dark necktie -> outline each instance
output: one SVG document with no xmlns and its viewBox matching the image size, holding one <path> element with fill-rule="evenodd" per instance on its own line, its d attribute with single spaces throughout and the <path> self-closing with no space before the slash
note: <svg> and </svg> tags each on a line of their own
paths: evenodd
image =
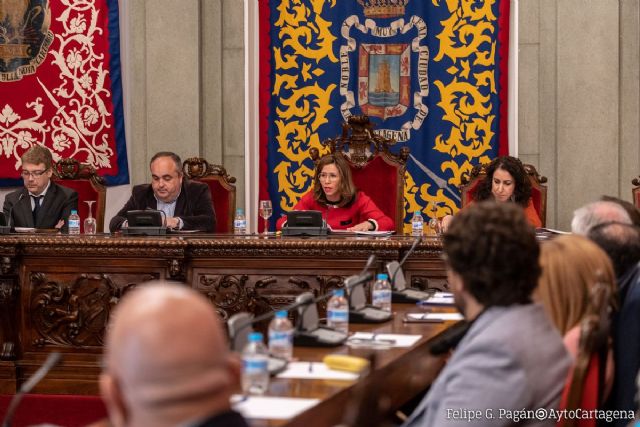
<svg viewBox="0 0 640 427">
<path fill-rule="evenodd" d="M 33 198 L 34 202 L 34 207 L 32 212 L 33 216 L 34 227 L 36 224 L 37 214 L 41 206 L 40 207 L 41 199 L 44 197 L 41 195 L 39 196 L 30 196 Z"/>
</svg>

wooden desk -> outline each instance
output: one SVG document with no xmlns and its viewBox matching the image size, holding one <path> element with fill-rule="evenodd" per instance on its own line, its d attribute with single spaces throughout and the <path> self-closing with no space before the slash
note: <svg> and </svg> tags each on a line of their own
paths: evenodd
<svg viewBox="0 0 640 427">
<path fill-rule="evenodd" d="M 260 314 L 289 304 L 302 292 L 309 291 L 319 296 L 343 285 L 343 278 L 360 272 L 371 252 L 377 255 L 375 271 L 382 271 L 386 262 L 400 259 L 414 241 L 411 237 L 367 238 L 338 236 L 320 239 L 283 238 L 255 236 L 177 235 L 155 238 L 92 236 L 35 235 L 0 235 L 0 393 L 11 393 L 40 366 L 49 351 L 64 352 L 64 361 L 34 391 L 41 393 L 95 394 L 105 329 L 111 313 L 121 297 L 138 283 L 155 279 L 183 281 L 210 299 L 224 320 L 240 310 Z M 405 266 L 406 279 L 418 287 L 445 289 L 446 275 L 441 258 L 441 242 L 435 238 L 426 238 Z"/>
</svg>

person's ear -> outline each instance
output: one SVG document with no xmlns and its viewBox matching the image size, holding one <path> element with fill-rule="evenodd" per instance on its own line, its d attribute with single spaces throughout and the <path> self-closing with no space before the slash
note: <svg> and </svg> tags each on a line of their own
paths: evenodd
<svg viewBox="0 0 640 427">
<path fill-rule="evenodd" d="M 230 353 L 228 357 L 228 368 L 232 382 L 234 387 L 240 387 L 241 367 L 241 361 L 236 353 Z"/>
<path fill-rule="evenodd" d="M 116 427 L 122 427 L 127 425 L 128 415 L 128 408 L 127 408 L 118 382 L 110 375 L 106 373 L 102 373 L 99 379 L 99 383 L 101 395 L 107 409 L 111 426 Z"/>
</svg>

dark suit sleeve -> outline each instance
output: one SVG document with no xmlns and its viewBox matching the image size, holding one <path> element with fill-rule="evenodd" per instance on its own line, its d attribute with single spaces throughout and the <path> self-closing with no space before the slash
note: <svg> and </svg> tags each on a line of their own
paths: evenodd
<svg viewBox="0 0 640 427">
<path fill-rule="evenodd" d="M 10 200 L 9 194 L 7 194 L 4 201 L 3 206 L 3 211 L 5 218 L 6 223 L 9 224 L 10 218 L 9 213 L 12 211 L 13 207 L 13 201 Z"/>
<path fill-rule="evenodd" d="M 135 187 L 129 199 L 124 206 L 110 221 L 109 226 L 110 232 L 115 232 L 120 230 L 123 223 L 127 220 L 126 216 L 128 211 L 137 209 L 135 199 L 134 197 Z"/>
<path fill-rule="evenodd" d="M 175 215 L 183 221 L 183 230 L 202 230 L 206 232 L 214 232 L 216 228 L 216 218 L 209 189 L 206 184 L 191 182 L 187 191 L 189 198 L 187 202 L 189 206 L 185 215 Z"/>
</svg>

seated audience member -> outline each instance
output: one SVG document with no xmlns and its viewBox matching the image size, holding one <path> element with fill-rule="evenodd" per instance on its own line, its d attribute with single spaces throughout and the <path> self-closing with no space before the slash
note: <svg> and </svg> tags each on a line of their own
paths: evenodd
<svg viewBox="0 0 640 427">
<path fill-rule="evenodd" d="M 47 229 L 57 228 L 67 232 L 67 220 L 73 209 L 77 210 L 78 200 L 78 195 L 75 191 L 56 184 L 51 179 L 53 172 L 53 161 L 51 153 L 47 148 L 40 145 L 34 145 L 21 156 L 22 170 L 21 174 L 24 182 L 24 188 L 8 193 L 5 199 L 3 209 L 7 223 L 11 217 L 11 225 L 15 227 L 23 227 Z"/>
<path fill-rule="evenodd" d="M 474 203 L 487 200 L 493 200 L 499 202 L 513 202 L 523 208 L 527 219 L 532 226 L 537 227 L 542 227 L 542 222 L 532 202 L 531 196 L 532 188 L 529 179 L 522 163 L 519 159 L 509 156 L 503 156 L 495 159 L 486 167 L 486 178 L 479 183 L 474 198 Z M 453 216 L 448 214 L 442 220 L 442 225 L 444 232 L 448 228 Z"/>
<path fill-rule="evenodd" d="M 640 227 L 640 210 L 632 203 L 622 199 L 615 197 L 606 195 L 601 197 L 601 201 L 607 201 L 615 203 L 619 205 L 624 208 L 628 215 L 632 223 L 636 226 Z"/>
<path fill-rule="evenodd" d="M 597 201 L 588 204 L 574 211 L 573 218 L 571 224 L 571 231 L 575 234 L 586 236 L 591 228 L 599 224 L 607 222 L 618 222 L 626 224 L 631 224 L 631 220 L 625 209 L 620 205 L 614 202 L 608 201 Z"/>
<path fill-rule="evenodd" d="M 338 230 L 345 229 L 349 231 L 368 231 L 375 230 L 390 231 L 395 229 L 393 220 L 384 214 L 365 193 L 356 189 L 353 183 L 350 169 L 345 159 L 341 155 L 328 154 L 319 160 L 314 174 L 313 189 L 303 196 L 299 202 L 295 205 L 294 210 L 316 210 L 321 211 L 331 229 Z M 277 223 L 277 229 L 281 229 L 286 222 L 286 217 L 281 217 Z"/>
<path fill-rule="evenodd" d="M 451 412 L 460 409 L 468 411 L 477 410 L 495 417 L 478 420 L 476 424 L 497 426 L 514 424 L 512 419 L 498 418 L 499 411 L 550 409 L 557 408 L 571 362 L 558 331 L 550 322 L 542 306 L 533 303 L 531 297 L 540 273 L 538 261 L 539 249 L 534 232 L 521 209 L 514 204 L 483 202 L 473 205 L 456 215 L 443 239 L 448 282 L 457 306 L 467 320 L 472 324 L 425 397 L 407 421 L 405 426 L 469 426 L 467 419 Z M 555 425 L 555 419 L 537 420 L 536 425 Z"/>
<path fill-rule="evenodd" d="M 194 427 L 217 426 L 248 426 L 241 415 L 231 410 L 229 399 L 234 391 L 239 388 L 240 366 L 230 353 L 221 322 L 209 301 L 195 291 L 182 285 L 162 282 L 151 282 L 133 290 L 117 307 L 107 332 L 104 360 L 105 364 L 100 379 L 101 394 L 107 406 L 112 426 L 190 426 Z"/>
<path fill-rule="evenodd" d="M 159 152 L 153 156 L 150 162 L 150 167 L 152 178 L 151 184 L 136 185 L 133 189 L 131 197 L 115 217 L 111 219 L 109 228 L 112 233 L 126 226 L 126 215 L 128 211 L 135 210 L 156 209 L 162 211 L 166 214 L 166 224 L 168 228 L 180 230 L 198 230 L 208 232 L 214 232 L 216 219 L 210 192 L 206 184 L 188 180 L 183 177 L 182 164 L 179 156 L 171 152 Z"/>
<path fill-rule="evenodd" d="M 617 277 L 618 289 L 619 311 L 613 315 L 612 331 L 615 367 L 615 373 L 613 387 L 606 408 L 612 410 L 624 410 L 629 411 L 635 409 L 634 397 L 638 395 L 637 386 L 633 379 L 640 373 L 640 228 L 629 224 L 605 222 L 591 228 L 588 237 L 601 247 L 612 259 Z M 626 420 L 614 420 L 614 425 L 622 426 L 626 425 Z"/>
<path fill-rule="evenodd" d="M 610 304 L 613 310 L 617 298 L 614 271 L 610 260 L 605 252 L 587 238 L 575 235 L 565 235 L 543 243 L 541 247 L 540 262 L 542 270 L 535 296 L 543 305 L 553 323 L 563 336 L 566 348 L 575 359 L 578 353 L 582 321 L 588 313 L 590 296 L 594 285 L 600 278 L 610 289 Z M 604 398 L 610 393 L 614 372 L 613 353 L 610 347 L 605 365 Z"/>
</svg>

